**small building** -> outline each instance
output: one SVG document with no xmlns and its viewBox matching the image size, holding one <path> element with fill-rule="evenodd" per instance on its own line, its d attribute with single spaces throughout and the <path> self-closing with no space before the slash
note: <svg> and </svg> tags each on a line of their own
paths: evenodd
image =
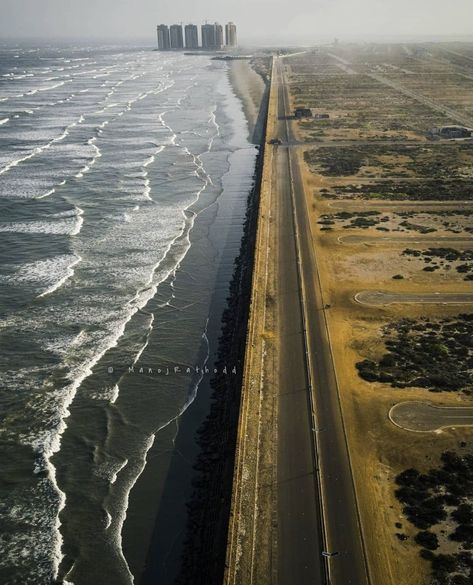
<svg viewBox="0 0 473 585">
<path fill-rule="evenodd" d="M 311 109 L 307 108 L 296 108 L 294 112 L 294 117 L 298 119 L 305 118 L 310 118 L 312 117 L 312 113 Z"/>
<path fill-rule="evenodd" d="M 445 127 L 432 128 L 431 134 L 436 137 L 443 138 L 464 138 L 471 137 L 472 133 L 470 129 L 460 126 L 443 126 Z"/>
<path fill-rule="evenodd" d="M 315 115 L 315 119 L 319 120 L 323 120 L 328 119 L 330 118 L 329 114 L 325 113 L 320 113 Z"/>
</svg>

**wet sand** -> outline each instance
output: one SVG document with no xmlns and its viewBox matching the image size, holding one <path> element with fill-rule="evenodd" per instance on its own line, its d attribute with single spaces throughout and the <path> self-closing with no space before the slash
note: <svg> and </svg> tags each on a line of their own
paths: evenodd
<svg viewBox="0 0 473 585">
<path fill-rule="evenodd" d="M 156 583 L 210 584 L 220 582 L 223 569 L 234 457 L 236 423 L 238 419 L 240 379 L 249 302 L 249 284 L 254 246 L 253 240 L 255 211 L 257 207 L 258 192 L 256 187 L 248 196 L 246 203 L 246 218 L 242 242 L 233 238 L 227 256 L 231 260 L 218 275 L 218 284 L 212 300 L 208 335 L 213 341 L 209 364 L 225 363 L 237 366 L 238 375 L 234 378 L 213 376 L 204 380 L 195 401 L 180 419 L 179 430 L 173 441 L 174 453 L 169 464 L 166 486 L 163 485 L 162 504 L 155 520 L 155 527 L 143 571 L 137 580 L 142 585 Z M 234 93 L 240 100 L 248 122 L 249 138 L 254 143 L 262 112 L 259 103 L 265 95 L 265 86 L 261 77 L 245 61 L 229 65 L 229 79 Z M 229 291 L 223 284 L 230 281 Z M 259 183 L 256 175 L 255 186 Z"/>
<path fill-rule="evenodd" d="M 264 104 L 267 102 L 264 99 L 267 91 L 267 87 L 260 74 L 255 71 L 248 60 L 238 60 L 230 63 L 229 70 L 229 79 L 235 93 L 242 103 L 244 112 L 248 122 L 249 133 L 248 140 L 254 144 L 260 144 L 262 139 L 266 114 Z"/>
</svg>

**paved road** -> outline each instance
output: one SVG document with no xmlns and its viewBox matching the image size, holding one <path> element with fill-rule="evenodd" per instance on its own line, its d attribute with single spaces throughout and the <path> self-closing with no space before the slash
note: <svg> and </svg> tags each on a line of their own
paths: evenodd
<svg viewBox="0 0 473 585">
<path fill-rule="evenodd" d="M 338 239 L 339 242 L 345 244 L 370 243 L 377 243 L 381 244 L 386 243 L 401 243 L 399 244 L 411 243 L 422 244 L 433 243 L 444 246 L 445 245 L 463 243 L 470 245 L 473 243 L 473 237 L 466 236 L 462 237 L 444 236 L 427 236 L 423 235 L 407 236 L 376 236 L 354 235 L 347 236 L 340 236 Z"/>
<path fill-rule="evenodd" d="M 440 407 L 427 402 L 413 401 L 408 401 L 395 404 L 389 412 L 389 417 L 392 423 L 406 430 L 417 432 L 434 432 L 443 428 L 459 426 L 473 426 L 473 407 Z"/>
<path fill-rule="evenodd" d="M 438 292 L 432 293 L 399 293 L 379 291 L 363 291 L 356 294 L 354 298 L 358 303 L 366 305 L 377 306 L 387 305 L 397 303 L 414 303 L 437 304 L 460 304 L 473 303 L 473 293 L 442 293 Z"/>
<path fill-rule="evenodd" d="M 281 435 L 284 428 L 290 429 L 292 424 L 296 435 L 302 433 L 305 441 L 312 439 L 312 449 L 316 450 L 318 467 L 313 496 L 315 502 L 322 491 L 318 518 L 308 502 L 303 506 L 314 520 L 324 520 L 324 530 L 314 527 L 310 538 L 315 545 L 320 558 L 322 536 L 325 549 L 339 554 L 327 560 L 331 585 L 367 585 L 369 581 L 351 467 L 340 405 L 336 376 L 334 368 L 315 253 L 312 240 L 304 191 L 297 154 L 294 150 L 278 148 L 278 164 L 281 180 L 289 173 L 293 191 L 289 193 L 280 190 L 286 201 L 291 195 L 297 234 L 296 238 L 300 267 L 301 296 L 304 300 L 305 311 L 301 317 L 305 323 L 305 336 L 301 330 L 301 321 L 292 322 L 297 312 L 294 304 L 302 305 L 295 295 L 291 294 L 292 311 L 284 319 L 295 335 L 286 337 L 287 342 L 281 353 L 289 352 L 282 368 L 279 427 L 280 435 L 279 477 L 284 480 L 285 467 L 304 469 L 308 446 L 301 450 L 284 446 L 285 438 L 292 441 L 291 432 Z M 292 540 L 292 535 L 298 534 L 300 518 L 294 517 L 285 506 L 300 507 L 291 496 L 292 502 L 284 493 L 290 483 L 281 481 L 279 492 L 279 519 L 282 524 L 278 544 L 281 584 L 310 583 L 314 585 L 325 582 L 322 575 L 313 575 L 311 580 L 303 581 L 291 574 L 291 568 L 300 564 L 300 542 Z M 293 418 L 289 405 L 302 389 L 311 408 L 315 405 L 316 425 L 311 436 L 297 428 L 307 423 L 307 414 L 290 422 L 284 422 L 287 417 Z M 280 119 L 289 114 L 287 88 L 282 82 L 279 87 Z M 294 362 L 293 348 L 297 348 L 298 361 L 301 349 L 307 349 L 306 374 L 303 380 L 300 376 L 300 361 Z M 279 123 L 280 136 L 283 140 L 292 139 L 290 120 L 281 119 Z M 280 273 L 280 282 L 286 279 L 286 274 Z M 280 80 L 284 81 L 279 63 Z M 284 393 L 289 393 L 284 403 Z M 281 248 L 287 247 L 282 240 Z M 290 253 L 281 249 L 283 255 Z"/>
<path fill-rule="evenodd" d="M 278 585 L 306 584 L 321 585 L 326 584 L 326 563 L 322 555 L 323 543 L 319 493 L 317 483 L 311 412 L 308 390 L 303 327 L 297 266 L 294 224 L 292 218 L 290 171 L 288 151 L 276 147 L 273 181 L 273 216 L 277 233 L 276 243 L 278 256 L 276 285 L 279 308 L 279 319 L 277 336 L 281 342 L 279 360 L 279 394 L 277 467 L 278 471 L 277 506 L 278 529 L 277 542 L 278 559 L 277 580 Z M 278 133 L 284 134 L 285 122 L 279 121 Z M 278 99 L 278 108 L 284 113 L 284 103 Z"/>
</svg>

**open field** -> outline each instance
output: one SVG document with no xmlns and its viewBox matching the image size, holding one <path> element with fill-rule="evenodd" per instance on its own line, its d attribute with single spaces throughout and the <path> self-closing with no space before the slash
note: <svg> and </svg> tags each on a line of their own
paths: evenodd
<svg viewBox="0 0 473 585">
<path fill-rule="evenodd" d="M 306 147 L 296 146 L 304 176 L 306 200 L 324 298 L 345 423 L 373 584 L 429 585 L 431 571 L 445 570 L 442 583 L 450 584 L 448 574 L 456 572 L 434 565 L 442 563 L 419 553 L 427 548 L 419 534 L 396 491 L 396 477 L 410 467 L 426 473 L 443 465 L 441 455 L 448 450 L 463 455 L 473 451 L 473 427 L 450 424 L 433 432 L 412 432 L 390 422 L 389 413 L 396 404 L 411 401 L 431 404 L 436 407 L 473 407 L 469 377 L 452 390 L 433 376 L 425 383 L 402 384 L 392 387 L 400 371 L 398 358 L 385 358 L 393 351 L 388 334 L 408 318 L 414 331 L 423 327 L 432 338 L 431 354 L 418 356 L 427 363 L 435 358 L 439 372 L 448 359 L 451 372 L 471 369 L 471 344 L 450 355 L 450 338 L 441 339 L 441 332 L 460 320 L 459 315 L 473 312 L 471 288 L 472 219 L 471 206 L 463 202 L 473 200 L 473 143 L 469 140 L 434 140 L 430 134 L 433 127 L 460 124 L 473 128 L 473 46 L 462 45 L 388 46 L 336 46 L 294 57 L 285 65 L 292 107 L 311 107 L 315 114 L 328 114 L 330 118 L 290 122 L 297 141 L 311 143 Z M 450 515 L 429 529 L 439 537 L 434 554 L 458 555 L 463 550 L 460 538 L 448 537 L 457 529 Z M 354 298 L 359 291 L 382 292 L 409 302 L 374 305 L 358 304 Z M 377 364 L 384 358 L 386 367 L 372 375 L 360 376 L 355 364 L 365 361 Z M 466 576 L 469 569 L 462 567 L 457 576 Z M 430 319 L 432 331 L 425 328 Z"/>
</svg>

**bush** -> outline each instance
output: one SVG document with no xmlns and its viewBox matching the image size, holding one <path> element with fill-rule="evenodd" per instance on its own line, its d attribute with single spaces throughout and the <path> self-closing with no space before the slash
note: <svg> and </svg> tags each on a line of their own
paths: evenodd
<svg viewBox="0 0 473 585">
<path fill-rule="evenodd" d="M 426 549 L 431 551 L 436 550 L 439 546 L 438 539 L 436 535 L 430 532 L 426 531 L 420 531 L 415 537 L 415 542 Z"/>
<path fill-rule="evenodd" d="M 450 573 L 455 571 L 456 565 L 455 557 L 453 555 L 439 554 L 432 559 L 432 567 L 435 577 L 446 573 Z"/>
<path fill-rule="evenodd" d="M 410 468 L 397 475 L 395 480 L 398 485 L 409 486 L 414 485 L 417 480 L 421 474 L 414 468 Z"/>
<path fill-rule="evenodd" d="M 460 524 L 456 529 L 449 537 L 451 540 L 466 543 L 470 548 L 473 544 L 473 525 L 466 525 Z"/>
<path fill-rule="evenodd" d="M 463 575 L 456 575 L 451 578 L 450 583 L 452 585 L 471 585 L 472 582 L 471 579 Z"/>
<path fill-rule="evenodd" d="M 422 549 L 419 554 L 421 557 L 422 558 L 426 560 L 432 561 L 435 556 L 433 552 L 429 550 L 425 549 Z"/>
<path fill-rule="evenodd" d="M 460 524 L 473 524 L 473 506 L 470 504 L 464 503 L 459 505 L 457 509 L 452 513 L 452 518 Z"/>
</svg>

